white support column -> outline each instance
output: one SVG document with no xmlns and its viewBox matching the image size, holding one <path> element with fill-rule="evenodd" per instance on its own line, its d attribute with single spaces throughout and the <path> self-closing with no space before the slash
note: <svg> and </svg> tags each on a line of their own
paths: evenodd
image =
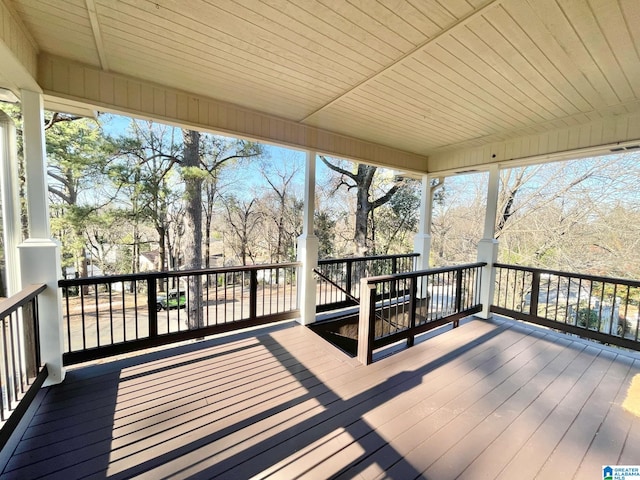
<svg viewBox="0 0 640 480">
<path fill-rule="evenodd" d="M 21 90 L 21 103 L 23 118 L 23 133 L 25 168 L 27 183 L 27 200 L 30 238 L 50 239 L 48 197 L 48 189 L 44 131 L 44 114 L 42 93 L 25 90 Z"/>
<path fill-rule="evenodd" d="M 489 177 L 488 184 L 484 231 L 483 237 L 480 241 L 478 247 L 478 261 L 488 263 L 482 270 L 481 301 L 483 305 L 483 310 L 477 316 L 486 319 L 492 317 L 489 308 L 493 301 L 495 286 L 495 269 L 493 265 L 497 261 L 498 249 L 498 242 L 495 238 L 495 227 L 497 215 L 497 207 L 499 188 L 499 165 L 491 165 L 489 172 Z"/>
<path fill-rule="evenodd" d="M 38 297 L 38 305 L 40 318 L 39 331 L 41 358 L 48 368 L 48 376 L 43 386 L 53 385 L 62 382 L 65 376 L 65 370 L 62 363 L 63 345 L 62 304 L 61 293 L 58 287 L 58 277 L 57 272 L 61 272 L 60 247 L 56 241 L 49 239 L 28 239 L 19 246 L 21 262 L 22 284 L 23 289 L 27 285 L 44 283 L 48 286 Z"/>
<path fill-rule="evenodd" d="M 20 199 L 18 183 L 18 162 L 16 150 L 16 129 L 13 121 L 5 112 L 0 111 L 0 178 L 2 201 L 3 229 L 4 250 L 7 284 L 7 297 L 20 292 L 21 286 L 18 246 L 22 240 L 20 212 Z"/>
<path fill-rule="evenodd" d="M 316 315 L 316 292 L 317 282 L 313 270 L 318 265 L 318 251 L 319 243 L 314 231 L 315 191 L 316 157 L 316 151 L 308 151 L 306 161 L 303 230 L 302 234 L 298 239 L 297 259 L 302 264 L 298 278 L 298 303 L 301 314 L 301 324 L 306 325 L 314 322 Z"/>
<path fill-rule="evenodd" d="M 431 237 L 430 233 L 431 229 L 432 214 L 433 192 L 430 184 L 432 179 L 427 175 L 423 175 L 422 180 L 419 225 L 419 230 L 414 239 L 414 252 L 421 254 L 418 259 L 417 270 L 423 270 L 429 268 Z"/>
<path fill-rule="evenodd" d="M 66 372 L 62 364 L 63 346 L 62 307 L 61 295 L 57 283 L 61 275 L 60 245 L 50 238 L 47 172 L 45 148 L 43 99 L 41 93 L 25 90 L 21 90 L 21 102 L 23 118 L 23 134 L 29 230 L 30 238 L 19 246 L 22 283 L 22 287 L 36 283 L 43 283 L 47 285 L 47 289 L 39 295 L 40 329 L 40 345 L 42 361 L 47 364 L 49 374 L 44 386 L 62 382 Z"/>
</svg>

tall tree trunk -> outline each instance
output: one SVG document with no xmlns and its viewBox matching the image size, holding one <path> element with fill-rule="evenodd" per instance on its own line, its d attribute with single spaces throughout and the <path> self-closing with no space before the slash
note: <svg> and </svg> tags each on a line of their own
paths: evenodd
<svg viewBox="0 0 640 480">
<path fill-rule="evenodd" d="M 176 257 L 175 247 L 172 242 L 170 234 L 166 236 L 167 245 L 168 265 L 168 269 L 173 271 L 177 270 L 179 266 Z M 174 289 L 176 288 L 176 277 L 171 277 L 171 279 L 167 281 L 167 288 Z"/>
<path fill-rule="evenodd" d="M 355 217 L 355 229 L 354 240 L 357 258 L 369 255 L 369 247 L 374 244 L 373 238 L 369 244 L 368 233 L 369 216 L 377 208 L 390 201 L 393 196 L 404 183 L 403 179 L 399 177 L 395 178 L 393 186 L 377 199 L 370 200 L 370 190 L 377 167 L 358 163 L 356 172 L 349 171 L 331 163 L 323 156 L 319 156 L 326 166 L 340 174 L 342 178 L 339 186 L 343 185 L 350 189 L 355 187 L 357 191 L 357 205 Z M 365 262 L 356 262 L 352 277 L 352 282 L 358 282 L 369 274 Z M 344 179 L 350 179 L 353 183 L 349 183 Z"/>
<path fill-rule="evenodd" d="M 215 194 L 215 187 L 208 183 L 206 185 L 206 196 L 207 198 L 206 207 L 204 211 L 205 215 L 205 267 L 210 269 L 211 265 L 210 259 L 211 257 L 211 239 L 213 216 L 213 205 Z"/>
<path fill-rule="evenodd" d="M 286 204 L 286 198 L 284 195 L 280 197 L 280 201 L 279 218 L 277 227 L 278 231 L 277 236 L 277 255 L 276 262 L 278 263 L 284 261 L 284 250 L 283 246 L 284 228 L 284 220 Z"/>
<path fill-rule="evenodd" d="M 158 269 L 162 271 L 168 270 L 165 268 L 166 262 L 167 248 L 166 244 L 167 240 L 166 229 L 164 226 L 156 227 L 159 239 L 159 262 Z M 160 281 L 158 287 L 158 292 L 165 292 L 165 282 Z"/>
<path fill-rule="evenodd" d="M 356 249 L 355 253 L 357 257 L 362 257 L 367 255 L 368 249 L 367 245 L 368 227 L 368 220 L 371 207 L 371 204 L 369 200 L 369 185 L 363 184 L 359 184 L 357 190 L 357 206 L 355 216 L 355 229 L 354 240 Z"/>
<path fill-rule="evenodd" d="M 139 254 L 140 256 L 139 247 L 139 231 L 137 217 L 134 222 L 133 229 L 132 253 L 131 264 L 132 273 L 139 273 Z M 136 282 L 132 281 L 129 285 L 129 292 L 134 293 L 136 286 Z"/>
<path fill-rule="evenodd" d="M 211 252 L 210 248 L 211 236 L 210 224 L 208 220 L 206 223 L 205 234 L 205 268 L 210 268 L 210 260 Z"/>
<path fill-rule="evenodd" d="M 166 228 L 163 226 L 161 226 L 156 229 L 158 234 L 159 242 L 159 263 L 158 268 L 161 272 L 166 270 L 166 260 L 167 256 L 166 247 Z"/>
<path fill-rule="evenodd" d="M 199 132 L 190 130 L 183 130 L 184 145 L 183 166 L 183 177 L 185 184 L 185 200 L 186 206 L 184 220 L 184 233 L 183 237 L 184 253 L 184 268 L 189 269 L 200 269 L 202 265 L 202 205 L 201 198 L 202 178 L 196 170 L 200 167 L 199 148 Z M 204 326 L 202 312 L 202 284 L 200 275 L 190 276 L 188 287 L 188 329 L 200 328 Z"/>
</svg>

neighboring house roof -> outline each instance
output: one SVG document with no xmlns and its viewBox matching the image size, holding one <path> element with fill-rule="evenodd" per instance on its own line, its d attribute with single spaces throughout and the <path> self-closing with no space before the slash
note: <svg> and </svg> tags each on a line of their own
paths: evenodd
<svg viewBox="0 0 640 480">
<path fill-rule="evenodd" d="M 159 261 L 160 256 L 159 251 L 155 250 L 155 251 L 144 252 L 140 254 L 141 259 L 145 259 L 146 260 L 150 263 L 154 265 L 157 265 Z"/>
</svg>

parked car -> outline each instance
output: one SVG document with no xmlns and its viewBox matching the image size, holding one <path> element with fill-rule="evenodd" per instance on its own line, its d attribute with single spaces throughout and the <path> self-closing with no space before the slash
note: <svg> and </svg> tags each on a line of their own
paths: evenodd
<svg viewBox="0 0 640 480">
<path fill-rule="evenodd" d="M 170 290 L 166 295 L 162 294 L 157 296 L 157 302 L 156 307 L 157 311 L 166 310 L 173 308 L 182 308 L 186 306 L 186 290 Z"/>
</svg>

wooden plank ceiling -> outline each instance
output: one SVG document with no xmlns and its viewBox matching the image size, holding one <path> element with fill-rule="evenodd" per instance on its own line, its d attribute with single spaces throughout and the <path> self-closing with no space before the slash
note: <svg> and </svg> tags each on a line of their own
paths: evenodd
<svg viewBox="0 0 640 480">
<path fill-rule="evenodd" d="M 124 75 L 234 104 L 281 118 L 425 156 L 470 145 L 476 146 L 640 111 L 640 0 L 99 0 L 3 0 L 11 4 L 38 45 L 40 51 Z"/>
</svg>

